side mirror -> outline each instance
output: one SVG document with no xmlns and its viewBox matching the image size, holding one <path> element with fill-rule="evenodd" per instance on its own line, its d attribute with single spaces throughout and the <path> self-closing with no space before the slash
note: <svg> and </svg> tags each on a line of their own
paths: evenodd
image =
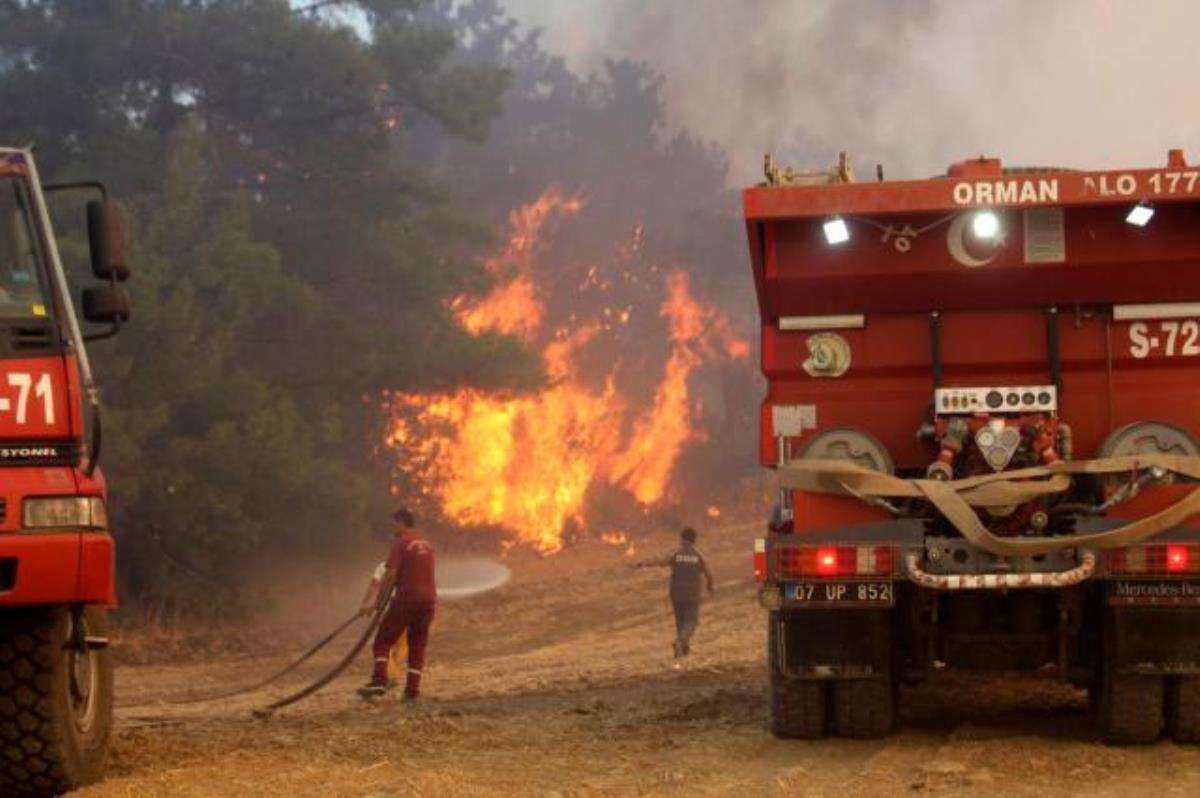
<svg viewBox="0 0 1200 798">
<path fill-rule="evenodd" d="M 127 255 L 128 223 L 124 207 L 115 202 L 105 200 L 87 202 L 87 219 L 92 271 L 97 279 L 123 281 L 129 278 Z"/>
<path fill-rule="evenodd" d="M 85 319 L 91 323 L 104 323 L 116 325 L 128 321 L 130 313 L 130 299 L 123 287 L 111 285 L 106 285 L 84 289 L 82 293 L 82 308 Z"/>
</svg>

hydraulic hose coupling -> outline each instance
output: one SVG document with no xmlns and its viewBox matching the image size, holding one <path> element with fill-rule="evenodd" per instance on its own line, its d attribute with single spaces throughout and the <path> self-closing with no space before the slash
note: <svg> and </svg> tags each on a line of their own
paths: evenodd
<svg viewBox="0 0 1200 798">
<path fill-rule="evenodd" d="M 962 451 L 965 440 L 969 433 L 969 427 L 966 421 L 960 418 L 953 418 L 947 423 L 945 431 L 939 442 L 940 450 L 938 457 L 927 469 L 926 478 L 947 481 L 953 479 L 953 464 L 958 455 Z"/>
<path fill-rule="evenodd" d="M 926 473 L 926 478 L 931 480 L 950 481 L 953 477 L 953 468 L 951 463 L 944 462 L 939 456 L 939 459 L 931 463 L 928 467 Z"/>
</svg>

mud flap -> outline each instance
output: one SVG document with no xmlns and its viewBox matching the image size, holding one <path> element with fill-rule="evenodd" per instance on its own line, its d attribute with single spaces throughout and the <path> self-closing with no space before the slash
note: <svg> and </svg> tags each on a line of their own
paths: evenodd
<svg viewBox="0 0 1200 798">
<path fill-rule="evenodd" d="M 774 663 L 776 671 L 790 678 L 820 679 L 873 678 L 890 673 L 890 629 L 891 609 L 814 609 L 777 613 L 779 628 L 775 637 Z"/>
<path fill-rule="evenodd" d="M 1122 675 L 1200 675 L 1200 607 L 1108 606 L 1106 610 L 1105 632 L 1111 667 L 1114 673 Z"/>
</svg>

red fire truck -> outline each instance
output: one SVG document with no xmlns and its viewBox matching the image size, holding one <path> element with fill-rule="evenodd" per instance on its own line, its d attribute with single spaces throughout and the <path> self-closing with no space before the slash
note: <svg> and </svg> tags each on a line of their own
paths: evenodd
<svg viewBox="0 0 1200 798">
<path fill-rule="evenodd" d="M 100 183 L 42 184 L 30 151 L 0 148 L 0 791 L 4 794 L 56 794 L 100 778 L 105 764 L 112 711 L 112 673 L 107 650 L 106 611 L 115 605 L 114 550 L 106 513 L 106 487 L 99 468 L 100 424 L 96 391 L 84 342 L 112 335 L 128 317 L 129 301 L 120 283 L 126 278 L 124 219 L 120 206 L 108 201 Z M 47 192 L 76 190 L 99 191 L 101 199 L 86 203 L 92 274 L 106 283 L 81 292 L 84 319 L 106 327 L 86 336 L 80 329 L 45 199 Z"/>
<path fill-rule="evenodd" d="M 1165 732 L 1179 742 L 1200 742 L 1200 256 L 1200 171 L 1174 149 L 1163 168 L 1087 172 L 1056 168 L 1007 168 L 989 157 L 954 164 L 943 177 L 909 181 L 854 181 L 845 162 L 827 173 L 796 173 L 767 164 L 768 182 L 744 191 L 744 210 L 761 319 L 761 357 L 768 388 L 761 415 L 761 459 L 779 475 L 782 491 L 766 537 L 756 542 L 755 569 L 768 619 L 771 727 L 779 737 L 882 736 L 893 728 L 899 687 L 949 670 L 1052 670 L 1059 679 L 1087 690 L 1104 738 L 1113 743 L 1148 743 Z"/>
</svg>

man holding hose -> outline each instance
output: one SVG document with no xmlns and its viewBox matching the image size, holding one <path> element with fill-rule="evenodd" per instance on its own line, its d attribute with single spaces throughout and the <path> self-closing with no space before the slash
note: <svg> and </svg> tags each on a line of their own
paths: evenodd
<svg viewBox="0 0 1200 798">
<path fill-rule="evenodd" d="M 362 608 L 363 615 L 371 615 L 382 603 L 387 602 L 373 645 L 373 667 L 371 681 L 359 690 L 360 695 L 367 697 L 382 695 L 391 687 L 388 678 L 389 652 L 403 635 L 407 635 L 408 660 L 404 696 L 406 700 L 418 699 L 430 626 L 434 617 L 437 595 L 434 573 L 434 550 L 432 544 L 417 532 L 412 512 L 402 507 L 393 514 L 395 540 L 380 575 L 378 570 L 367 591 Z"/>
</svg>

